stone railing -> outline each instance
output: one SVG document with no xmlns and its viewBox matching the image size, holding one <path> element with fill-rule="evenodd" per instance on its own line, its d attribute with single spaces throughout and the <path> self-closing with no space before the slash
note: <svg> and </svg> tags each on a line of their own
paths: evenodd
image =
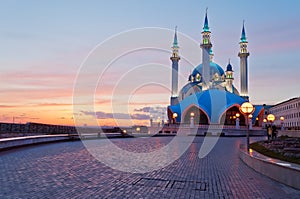
<svg viewBox="0 0 300 199">
<path fill-rule="evenodd" d="M 257 171 L 258 172 L 271 178 L 282 183 L 300 190 L 300 165 L 286 162 L 271 158 L 262 155 L 250 149 L 249 153 L 243 149 L 240 149 L 239 155 L 241 160 L 250 167 Z"/>
</svg>

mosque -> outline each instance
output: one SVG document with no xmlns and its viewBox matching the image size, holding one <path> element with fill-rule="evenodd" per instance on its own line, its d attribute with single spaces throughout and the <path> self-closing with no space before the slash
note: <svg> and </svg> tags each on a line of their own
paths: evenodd
<svg viewBox="0 0 300 199">
<path fill-rule="evenodd" d="M 250 55 L 247 48 L 247 41 L 244 24 L 243 24 L 241 36 L 239 44 L 240 46 L 240 50 L 238 54 L 240 61 L 240 93 L 234 85 L 234 71 L 229 59 L 225 72 L 219 64 L 213 62 L 213 57 L 211 37 L 211 33 L 206 12 L 202 34 L 202 41 L 200 45 L 202 52 L 202 63 L 194 67 L 193 72 L 187 77 L 188 81 L 178 93 L 178 74 L 180 57 L 179 54 L 179 48 L 177 36 L 177 30 L 175 30 L 174 40 L 172 48 L 172 55 L 170 58 L 172 62 L 172 79 L 170 104 L 167 108 L 169 123 L 183 124 L 187 124 L 191 122 L 191 117 L 193 117 L 193 123 L 196 125 L 206 125 L 210 124 L 225 125 L 235 125 L 237 116 L 238 117 L 240 126 L 246 125 L 245 117 L 239 110 L 240 106 L 245 102 L 249 101 L 248 90 L 248 56 Z M 264 108 L 260 105 L 254 105 L 255 109 L 252 119 L 252 126 L 261 126 L 264 118 Z"/>
</svg>

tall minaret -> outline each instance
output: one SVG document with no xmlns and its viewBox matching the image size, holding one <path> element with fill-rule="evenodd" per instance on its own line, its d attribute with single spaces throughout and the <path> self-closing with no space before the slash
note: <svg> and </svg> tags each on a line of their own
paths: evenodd
<svg viewBox="0 0 300 199">
<path fill-rule="evenodd" d="M 177 27 L 175 27 L 175 31 L 173 44 L 172 49 L 172 55 L 170 58 L 172 62 L 172 82 L 171 99 L 171 105 L 174 105 L 178 103 L 177 97 L 178 93 L 178 63 L 180 59 L 178 52 L 179 46 L 178 47 L 177 34 Z"/>
<path fill-rule="evenodd" d="M 204 89 L 208 87 L 211 79 L 210 70 L 210 50 L 212 47 L 210 36 L 211 32 L 209 30 L 207 14 L 207 8 L 205 18 L 204 25 L 202 33 L 202 42 L 200 46 L 202 49 L 202 80 Z"/>
<path fill-rule="evenodd" d="M 245 98 L 248 99 L 248 63 L 247 59 L 250 54 L 249 53 L 247 49 L 247 45 L 248 43 L 246 37 L 244 25 L 244 21 L 242 31 L 240 43 L 240 51 L 238 54 L 238 55 L 240 58 L 240 72 L 241 86 L 240 95 Z"/>
</svg>

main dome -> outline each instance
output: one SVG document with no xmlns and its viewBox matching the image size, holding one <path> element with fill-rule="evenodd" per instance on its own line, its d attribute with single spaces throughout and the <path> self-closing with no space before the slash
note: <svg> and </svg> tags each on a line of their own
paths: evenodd
<svg viewBox="0 0 300 199">
<path fill-rule="evenodd" d="M 224 71 L 221 66 L 220 66 L 217 64 L 213 62 L 210 62 L 210 72 L 211 76 L 212 76 L 217 73 L 220 76 L 224 75 Z M 194 77 L 196 77 L 197 74 L 200 74 L 202 77 L 202 64 L 200 64 L 193 70 L 192 75 Z"/>
</svg>

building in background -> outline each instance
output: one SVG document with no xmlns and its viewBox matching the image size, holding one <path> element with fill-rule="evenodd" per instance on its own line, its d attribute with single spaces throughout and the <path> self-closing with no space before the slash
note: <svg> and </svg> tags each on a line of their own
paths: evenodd
<svg viewBox="0 0 300 199">
<path fill-rule="evenodd" d="M 269 108 L 269 113 L 271 113 L 275 115 L 275 119 L 274 124 L 277 126 L 281 126 L 282 124 L 284 128 L 290 130 L 300 130 L 300 97 L 296 97 L 298 98 L 293 98 L 282 102 L 275 105 Z M 280 116 L 284 118 L 284 120 L 280 120 Z"/>
</svg>

